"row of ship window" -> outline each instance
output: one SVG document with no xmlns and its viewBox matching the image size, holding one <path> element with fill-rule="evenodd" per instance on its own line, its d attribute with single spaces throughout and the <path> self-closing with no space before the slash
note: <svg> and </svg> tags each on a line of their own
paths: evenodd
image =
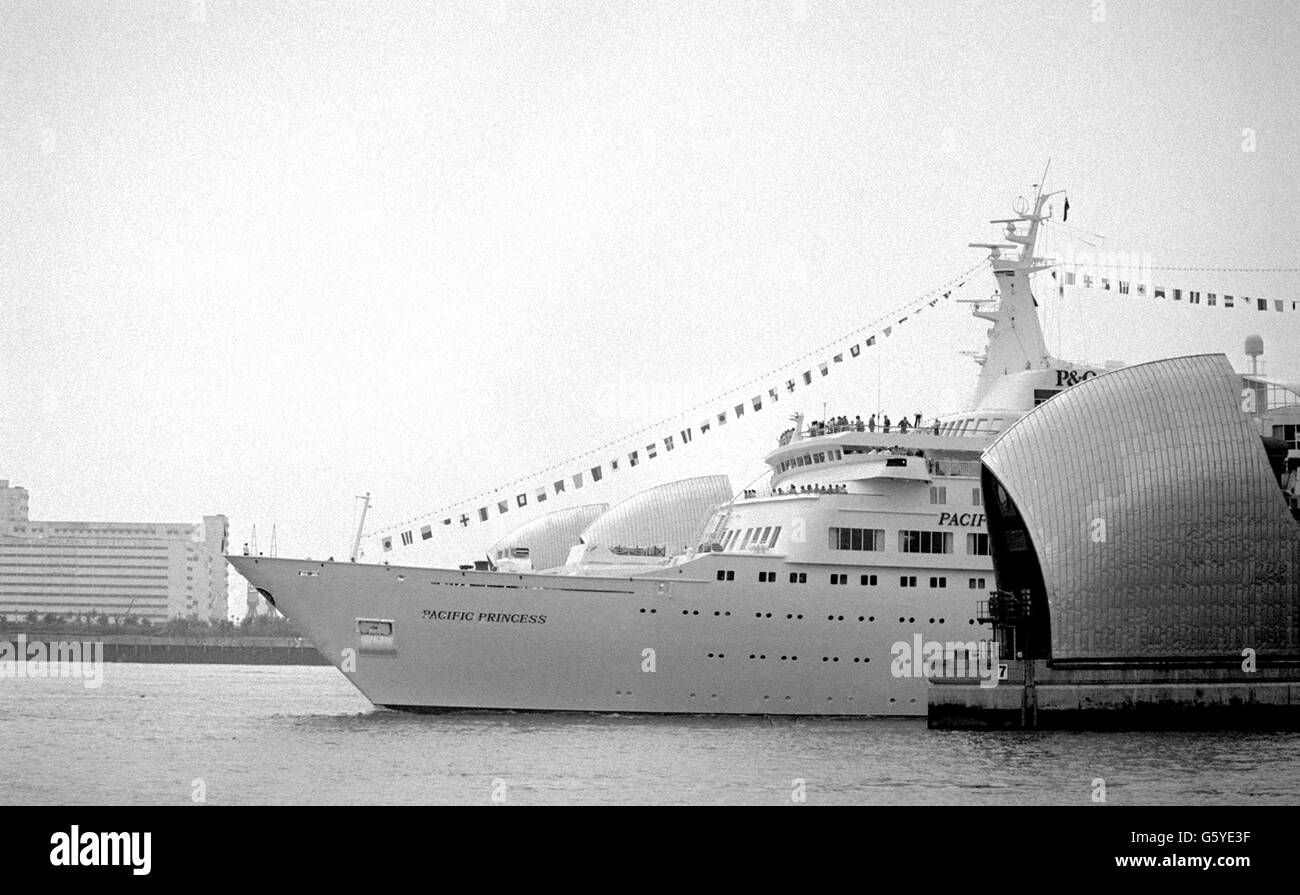
<svg viewBox="0 0 1300 895">
<path fill-rule="evenodd" d="M 994 434 L 1001 431 L 1005 420 L 1001 417 L 973 417 L 960 420 L 947 422 L 940 426 L 938 434 L 959 436 L 963 435 Z"/>
<path fill-rule="evenodd" d="M 918 530 L 899 530 L 898 535 L 898 552 L 906 553 L 953 554 L 954 537 L 953 532 Z M 885 551 L 885 530 L 837 527 L 830 527 L 829 532 L 829 548 L 833 550 L 864 551 Z M 966 536 L 966 554 L 985 556 L 990 555 L 989 538 L 987 533 L 968 532 Z"/>
<path fill-rule="evenodd" d="M 881 552 L 885 550 L 885 530 L 841 527 L 829 527 L 828 532 L 828 547 L 833 550 Z M 899 530 L 898 535 L 898 552 L 906 553 L 953 554 L 953 532 L 918 530 Z M 768 549 L 774 549 L 782 529 L 781 525 L 728 530 L 721 543 L 723 551 L 745 549 L 760 545 Z M 966 534 L 966 554 L 985 556 L 990 554 L 988 534 L 971 532 Z"/>
<path fill-rule="evenodd" d="M 848 573 L 831 573 L 829 581 L 830 585 L 848 585 L 850 576 Z M 878 574 L 861 574 L 858 582 L 862 586 L 877 586 L 879 582 Z M 758 576 L 759 583 L 776 583 L 777 575 L 776 571 L 759 571 Z M 807 584 L 807 572 L 789 572 L 789 584 Z M 933 588 L 947 588 L 947 576 L 929 576 L 929 586 Z M 985 589 L 987 580 L 985 577 L 970 577 L 967 585 L 971 589 Z M 735 571 L 719 569 L 716 574 L 717 581 L 735 581 Z M 900 576 L 900 587 L 919 587 L 917 576 Z"/>
<path fill-rule="evenodd" d="M 722 544 L 722 550 L 737 549 L 743 549 L 760 545 L 769 549 L 774 548 L 780 535 L 783 526 L 770 526 L 728 530 L 723 539 Z"/>
<path fill-rule="evenodd" d="M 832 462 L 842 459 L 841 449 L 832 449 L 825 451 L 813 452 L 784 461 L 779 465 L 779 471 L 783 472 L 789 469 L 827 462 Z"/>
</svg>

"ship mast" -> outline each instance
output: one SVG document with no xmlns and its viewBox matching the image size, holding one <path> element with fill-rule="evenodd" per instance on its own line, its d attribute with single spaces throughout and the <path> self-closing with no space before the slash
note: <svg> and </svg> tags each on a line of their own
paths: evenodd
<svg viewBox="0 0 1300 895">
<path fill-rule="evenodd" d="M 370 493 L 368 492 L 363 496 L 356 498 L 364 500 L 354 539 L 350 553 L 350 561 L 355 563 L 358 558 L 365 519 L 370 502 Z"/>
<path fill-rule="evenodd" d="M 998 290 L 998 302 L 995 308 L 986 309 L 977 304 L 973 315 L 992 322 L 985 353 L 977 360 L 982 366 L 971 407 L 980 407 L 996 381 L 1004 376 L 1025 370 L 1046 368 L 1051 364 L 1037 311 L 1037 302 L 1032 295 L 1030 278 L 1033 273 L 1052 267 L 1052 263 L 1034 254 L 1041 222 L 1049 218 L 1042 212 L 1047 200 L 1063 191 L 1044 193 L 1039 182 L 1031 211 L 1027 210 L 1022 199 L 1015 217 L 994 220 L 990 223 L 1004 225 L 1004 243 L 971 243 L 971 247 L 988 248 Z M 1014 256 L 1008 258 L 1004 253 L 1018 251 Z"/>
</svg>

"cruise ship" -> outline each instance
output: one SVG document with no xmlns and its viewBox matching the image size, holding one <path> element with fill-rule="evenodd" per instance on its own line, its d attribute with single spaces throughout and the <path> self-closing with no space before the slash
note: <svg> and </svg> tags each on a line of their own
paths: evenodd
<svg viewBox="0 0 1300 895">
<path fill-rule="evenodd" d="M 1108 368 L 1064 362 L 1048 354 L 1030 278 L 1052 264 L 1034 253 L 1050 194 L 1040 189 L 1013 217 L 1001 219 L 1003 242 L 971 244 L 987 250 L 997 292 L 972 310 L 990 325 L 969 410 L 943 418 L 885 426 L 883 420 L 796 421 L 765 459 L 769 472 L 762 487 L 734 493 L 726 476 L 704 476 L 658 486 L 617 504 L 570 507 L 533 520 L 492 547 L 486 560 L 457 569 L 232 555 L 231 564 L 313 642 L 375 706 L 428 711 L 480 709 L 636 713 L 692 713 L 848 716 L 925 716 L 927 679 L 918 672 L 899 674 L 897 644 L 944 643 L 950 654 L 977 655 L 992 637 L 975 608 L 994 586 L 978 459 L 997 435 L 1040 403 Z"/>
</svg>

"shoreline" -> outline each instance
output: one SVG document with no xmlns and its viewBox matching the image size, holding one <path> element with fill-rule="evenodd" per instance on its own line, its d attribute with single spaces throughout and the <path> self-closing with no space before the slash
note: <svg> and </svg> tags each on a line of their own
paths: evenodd
<svg viewBox="0 0 1300 895">
<path fill-rule="evenodd" d="M 330 664 L 307 638 L 257 635 L 189 636 L 103 633 L 92 630 L 65 630 L 0 631 L 0 640 L 16 640 L 21 634 L 27 641 L 52 643 L 75 641 L 102 643 L 104 662 L 130 662 L 168 664 L 229 664 L 321 666 Z"/>
</svg>

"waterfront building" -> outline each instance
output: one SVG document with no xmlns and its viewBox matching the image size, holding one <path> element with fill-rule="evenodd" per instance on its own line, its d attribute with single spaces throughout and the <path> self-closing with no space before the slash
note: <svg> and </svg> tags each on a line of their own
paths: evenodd
<svg viewBox="0 0 1300 895">
<path fill-rule="evenodd" d="M 36 521 L 29 518 L 27 490 L 0 479 L 0 615 L 15 622 L 34 615 L 141 620 L 158 623 L 181 616 L 223 621 L 227 616 L 227 518 L 222 515 L 205 516 L 199 523 Z"/>
</svg>

